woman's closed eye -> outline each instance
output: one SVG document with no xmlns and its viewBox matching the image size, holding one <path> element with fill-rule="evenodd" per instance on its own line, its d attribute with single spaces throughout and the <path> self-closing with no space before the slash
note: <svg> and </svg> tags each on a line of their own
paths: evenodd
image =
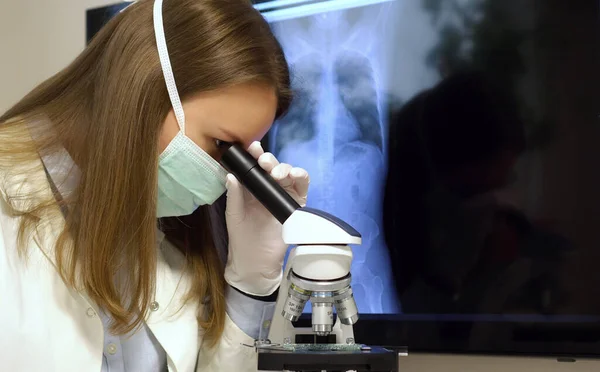
<svg viewBox="0 0 600 372">
<path fill-rule="evenodd" d="M 213 141 L 214 145 L 213 151 L 215 154 L 216 159 L 218 160 L 231 145 L 231 143 L 223 140 L 218 139 L 214 139 Z"/>
<path fill-rule="evenodd" d="M 225 142 L 219 139 L 214 139 L 214 143 L 217 148 L 221 148 L 224 144 Z"/>
<path fill-rule="evenodd" d="M 214 141 L 216 148 L 222 151 L 223 150 L 227 149 L 230 145 L 230 143 L 219 139 L 214 139 Z"/>
</svg>

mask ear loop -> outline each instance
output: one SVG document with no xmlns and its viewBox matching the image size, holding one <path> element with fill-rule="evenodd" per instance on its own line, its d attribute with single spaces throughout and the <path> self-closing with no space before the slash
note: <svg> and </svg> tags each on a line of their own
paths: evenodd
<svg viewBox="0 0 600 372">
<path fill-rule="evenodd" d="M 175 81 L 167 47 L 164 29 L 162 9 L 163 4 L 163 0 L 155 0 L 154 5 L 153 17 L 155 34 L 158 52 L 163 73 L 171 103 L 181 132 L 185 135 L 185 116 Z"/>
</svg>

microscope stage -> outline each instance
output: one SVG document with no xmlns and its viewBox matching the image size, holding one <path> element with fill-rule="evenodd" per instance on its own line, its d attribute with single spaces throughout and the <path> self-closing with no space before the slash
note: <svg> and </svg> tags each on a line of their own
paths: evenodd
<svg viewBox="0 0 600 372">
<path fill-rule="evenodd" d="M 338 372 L 352 371 L 363 372 L 398 372 L 398 353 L 393 351 L 378 347 L 364 347 L 349 345 L 338 345 L 341 347 L 332 347 L 333 345 L 316 345 L 310 346 L 298 344 L 282 348 L 258 348 L 258 371 L 280 371 L 285 370 L 299 372 L 325 371 Z"/>
</svg>

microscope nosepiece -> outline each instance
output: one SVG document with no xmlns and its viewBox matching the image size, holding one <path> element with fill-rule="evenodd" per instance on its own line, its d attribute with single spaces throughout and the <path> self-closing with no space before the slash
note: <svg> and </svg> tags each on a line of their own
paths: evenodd
<svg viewBox="0 0 600 372">
<path fill-rule="evenodd" d="M 358 321 L 359 317 L 358 311 L 351 286 L 351 275 L 349 274 L 344 277 L 334 280 L 313 280 L 298 276 L 295 272 L 291 271 L 289 276 L 290 284 L 288 291 L 288 296 L 282 312 L 282 316 L 289 321 L 296 321 L 302 313 L 308 299 L 312 306 L 312 331 L 319 336 L 327 336 L 332 332 L 334 323 L 334 308 L 340 321 L 343 325 L 353 325 Z"/>
</svg>

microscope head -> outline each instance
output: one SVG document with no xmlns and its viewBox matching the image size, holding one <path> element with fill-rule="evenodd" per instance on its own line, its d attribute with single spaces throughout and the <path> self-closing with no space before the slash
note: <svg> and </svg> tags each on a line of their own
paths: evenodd
<svg viewBox="0 0 600 372">
<path fill-rule="evenodd" d="M 316 209 L 302 207 L 274 180 L 258 165 L 257 161 L 240 146 L 232 143 L 221 159 L 221 164 L 241 182 L 283 225 L 283 239 L 286 244 L 297 246 L 289 255 L 283 285 L 288 284 L 286 300 L 281 312 L 283 317 L 292 322 L 297 321 L 309 299 L 312 306 L 312 329 L 318 335 L 327 335 L 333 330 L 333 308 L 337 309 L 337 315 L 342 324 L 353 325 L 358 319 L 358 312 L 350 285 L 351 281 L 350 271 L 352 259 L 352 251 L 348 244 L 361 244 L 361 235 L 352 227 L 336 217 Z"/>
<path fill-rule="evenodd" d="M 256 160 L 238 144 L 227 144 L 228 148 L 221 158 L 221 164 L 239 180 L 241 184 L 263 204 L 283 226 L 283 239 L 286 244 L 295 245 L 338 245 L 361 244 L 361 235 L 351 226 L 338 218 L 320 210 L 302 207 L 271 177 L 259 166 Z"/>
</svg>

